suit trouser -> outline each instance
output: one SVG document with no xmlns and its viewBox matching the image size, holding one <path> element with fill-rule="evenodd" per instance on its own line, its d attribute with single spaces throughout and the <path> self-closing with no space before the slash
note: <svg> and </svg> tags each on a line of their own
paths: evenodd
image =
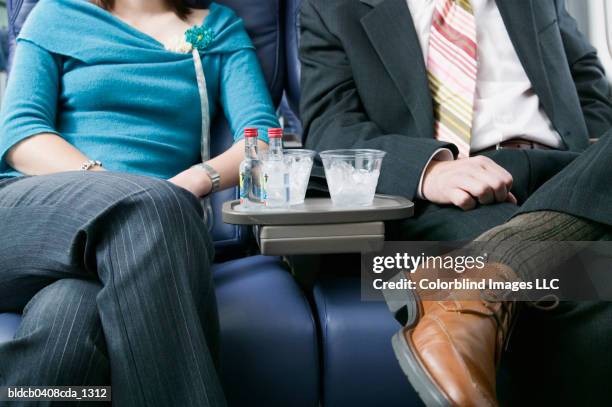
<svg viewBox="0 0 612 407">
<path fill-rule="evenodd" d="M 0 345 L 0 385 L 104 385 L 111 378 L 114 405 L 123 406 L 192 406 L 225 405 L 224 399 L 213 361 L 218 347 L 218 325 L 215 300 L 210 269 L 213 253 L 212 243 L 202 219 L 201 205 L 191 194 L 167 182 L 133 175 L 106 173 L 73 172 L 46 176 L 0 180 L 0 311 L 23 311 L 23 321 L 13 341 Z"/>
<path fill-rule="evenodd" d="M 452 205 L 442 206 L 418 200 L 414 217 L 404 222 L 394 233 L 400 233 L 394 237 L 402 240 L 463 241 L 471 240 L 488 230 L 505 222 L 518 212 L 518 206 L 508 203 L 500 203 L 493 205 L 481 205 L 470 211 L 464 211 Z M 580 155 L 572 152 L 549 150 L 498 150 L 482 154 L 487 156 L 511 173 L 514 181 L 512 191 L 521 205 L 538 192 L 539 188 L 565 168 Z"/>
<path fill-rule="evenodd" d="M 509 405 L 612 405 L 612 393 L 608 384 L 612 371 L 612 302 L 564 302 L 551 312 L 526 307 L 521 315 L 504 361 L 500 382 L 500 399 Z M 512 173 L 514 180 L 513 191 L 522 207 L 506 203 L 478 207 L 474 210 L 465 212 L 458 208 L 425 203 L 418 204 L 416 216 L 396 228 L 393 238 L 406 240 L 459 241 L 472 240 L 484 232 L 503 223 L 518 213 L 547 210 L 558 211 L 585 218 L 612 226 L 612 133 L 608 132 L 598 143 L 582 154 L 558 151 L 530 150 L 499 150 L 485 154 Z"/>
</svg>

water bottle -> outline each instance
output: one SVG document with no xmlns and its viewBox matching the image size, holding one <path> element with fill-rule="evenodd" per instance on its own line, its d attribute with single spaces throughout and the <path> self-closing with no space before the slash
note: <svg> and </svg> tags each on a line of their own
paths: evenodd
<svg viewBox="0 0 612 407">
<path fill-rule="evenodd" d="M 279 128 L 273 128 L 268 130 L 269 142 L 269 147 L 264 166 L 264 172 L 263 176 L 264 184 L 264 200 L 266 208 L 288 208 L 290 203 L 290 193 L 289 172 L 287 166 L 284 161 L 282 143 L 283 130 Z"/>
<path fill-rule="evenodd" d="M 242 209 L 253 210 L 263 208 L 264 204 L 264 197 L 262 181 L 262 164 L 258 154 L 258 128 L 245 128 L 244 132 L 245 146 L 245 158 L 240 165 L 239 173 L 240 191 L 240 201 Z"/>
</svg>

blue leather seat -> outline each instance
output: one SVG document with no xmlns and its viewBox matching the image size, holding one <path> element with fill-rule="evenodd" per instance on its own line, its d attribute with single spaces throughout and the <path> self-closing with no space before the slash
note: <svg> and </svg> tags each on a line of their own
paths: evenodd
<svg viewBox="0 0 612 407">
<path fill-rule="evenodd" d="M 12 339 L 14 334 L 17 330 L 19 326 L 21 319 L 19 315 L 13 314 L 0 314 L 0 343 L 6 342 Z"/>
<path fill-rule="evenodd" d="M 249 235 L 247 230 L 224 224 L 218 220 L 212 230 L 219 259 L 238 259 L 214 265 L 221 330 L 221 376 L 229 403 L 236 406 L 251 405 L 280 406 L 292 405 L 310 407 L 317 405 L 319 398 L 319 368 L 316 331 L 311 310 L 304 296 L 279 259 L 256 256 L 239 259 L 246 255 L 245 242 Z M 260 61 L 275 103 L 280 102 L 285 82 L 284 36 L 282 29 L 282 9 L 280 0 L 223 0 L 218 2 L 228 5 L 244 18 L 246 26 L 256 46 Z M 9 16 L 9 31 L 11 55 L 15 39 L 27 16 L 38 0 L 8 0 L 7 5 Z M 232 139 L 224 119 L 220 117 L 213 122 L 212 141 L 212 154 L 223 152 L 231 143 Z M 20 317 L 14 314 L 0 314 L 0 342 L 10 340 L 18 328 Z M 221 202 L 237 197 L 235 189 L 215 195 L 213 204 L 217 219 L 221 219 Z M 202 6 L 204 1 L 191 1 L 194 6 Z"/>
<path fill-rule="evenodd" d="M 321 333 L 322 371 L 322 404 L 327 407 L 344 406 L 400 405 L 404 406 L 421 405 L 420 401 L 400 369 L 391 349 L 391 337 L 400 327 L 387 309 L 384 302 L 361 302 L 359 270 L 355 269 L 353 277 L 337 277 L 326 275 L 316 284 L 314 296 Z M 301 0 L 287 0 L 285 17 L 286 25 L 287 65 L 286 94 L 289 104 L 295 112 L 299 112 L 300 84 L 300 63 L 298 55 L 300 33 L 299 16 Z"/>
<path fill-rule="evenodd" d="M 8 45 L 8 30 L 4 28 L 0 28 L 0 71 L 4 72 L 7 68 Z"/>
<path fill-rule="evenodd" d="M 323 276 L 317 283 L 314 290 L 314 296 L 321 333 L 322 373 L 322 404 L 327 407 L 349 406 L 419 406 L 423 404 L 401 370 L 391 348 L 391 337 L 400 327 L 391 315 L 384 301 L 361 301 L 361 277 L 357 276 Z"/>
<path fill-rule="evenodd" d="M 222 332 L 221 339 L 221 373 L 229 403 L 234 406 L 317 406 L 319 401 L 319 361 L 315 323 L 308 303 L 289 272 L 279 267 L 278 258 L 255 256 L 242 260 L 238 260 L 215 266 L 215 277 Z"/>
</svg>

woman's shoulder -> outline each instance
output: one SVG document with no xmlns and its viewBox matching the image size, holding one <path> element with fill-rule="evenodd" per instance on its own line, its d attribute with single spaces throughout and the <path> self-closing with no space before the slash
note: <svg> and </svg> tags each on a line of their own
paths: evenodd
<svg viewBox="0 0 612 407">
<path fill-rule="evenodd" d="M 55 37 L 63 33 L 70 33 L 73 23 L 79 20 L 75 19 L 75 14 L 79 13 L 80 3 L 73 0 L 40 0 L 35 6 L 29 14 L 20 32 L 18 39 L 25 39 L 32 42 L 45 44 L 49 42 L 49 37 Z"/>
<path fill-rule="evenodd" d="M 209 10 L 211 14 L 215 14 L 221 16 L 231 17 L 237 19 L 237 15 L 233 9 L 228 6 L 215 2 L 210 2 L 209 6 Z"/>
<path fill-rule="evenodd" d="M 203 13 L 198 15 L 194 15 L 194 18 L 202 17 L 201 24 L 202 29 L 210 32 L 212 39 L 208 48 L 202 51 L 211 53 L 216 52 L 230 52 L 246 48 L 253 48 L 252 42 L 245 28 L 243 20 L 230 8 L 219 4 L 215 2 L 211 2 L 208 13 Z"/>
<path fill-rule="evenodd" d="M 25 36 L 31 33 L 43 36 L 60 32 L 72 31 L 75 28 L 83 28 L 84 25 L 91 27 L 93 21 L 100 21 L 104 11 L 90 2 L 81 0 L 40 0 L 33 9 L 29 15 L 23 27 L 21 33 Z M 78 26 L 80 22 L 82 26 Z M 85 34 L 81 32 L 81 36 Z"/>
<path fill-rule="evenodd" d="M 34 8 L 25 23 L 18 37 L 18 41 L 28 41 L 51 53 L 74 58 L 87 63 L 93 63 L 108 59 L 116 61 L 139 57 L 140 53 L 123 51 L 126 46 L 135 49 L 149 49 L 159 52 L 157 46 L 144 36 L 136 34 L 127 25 L 116 18 L 109 12 L 87 0 L 41 0 Z"/>
<path fill-rule="evenodd" d="M 67 10 L 75 10 L 81 12 L 84 7 L 93 7 L 94 5 L 88 1 L 78 0 L 39 0 L 34 6 L 27 19 L 37 18 L 41 18 L 36 16 L 52 13 L 52 17 L 59 17 L 53 13 L 60 13 Z"/>
</svg>

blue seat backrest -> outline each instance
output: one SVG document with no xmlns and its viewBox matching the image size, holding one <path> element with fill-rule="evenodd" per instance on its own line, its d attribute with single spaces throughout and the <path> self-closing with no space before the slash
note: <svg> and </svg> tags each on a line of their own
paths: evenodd
<svg viewBox="0 0 612 407">
<path fill-rule="evenodd" d="M 7 67 L 8 47 L 8 29 L 4 28 L 0 28 L 0 71 L 6 71 Z"/>
<path fill-rule="evenodd" d="M 301 66 L 299 58 L 300 22 L 300 15 L 301 0 L 286 0 L 285 24 L 287 68 L 286 87 L 286 94 L 289 105 L 295 114 L 299 117 L 300 83 Z"/>
<path fill-rule="evenodd" d="M 283 24 L 282 0 L 221 0 L 217 2 L 232 8 L 244 21 L 247 29 L 257 49 L 257 54 L 274 101 L 277 105 L 280 101 L 285 83 L 285 52 Z M 237 190 L 233 189 L 216 194 L 212 200 L 216 221 L 212 233 L 215 241 L 218 254 L 224 257 L 229 257 L 233 254 L 240 255 L 235 251 L 243 246 L 248 236 L 245 228 L 224 224 L 221 220 L 221 207 L 223 202 L 237 197 Z M 12 58 L 16 39 L 28 15 L 39 0 L 7 0 L 7 7 L 9 22 L 9 65 Z M 216 155 L 226 150 L 232 144 L 232 137 L 224 117 L 220 114 L 213 122 L 212 127 L 211 144 L 212 154 Z M 189 4 L 194 7 L 203 7 L 210 2 L 203 0 L 189 0 Z"/>
</svg>

